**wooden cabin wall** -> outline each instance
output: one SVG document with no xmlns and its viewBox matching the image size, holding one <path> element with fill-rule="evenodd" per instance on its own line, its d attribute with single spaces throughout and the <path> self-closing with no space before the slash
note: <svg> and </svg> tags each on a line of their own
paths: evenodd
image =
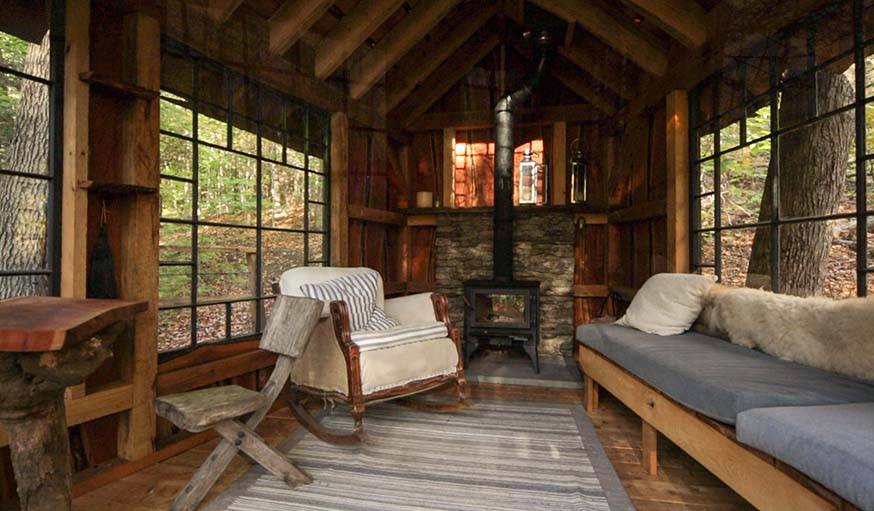
<svg viewBox="0 0 874 511">
<path fill-rule="evenodd" d="M 575 289 L 574 312 L 574 327 L 588 322 L 604 314 L 608 294 L 607 255 L 607 245 L 608 229 L 606 212 L 608 208 L 608 184 L 615 160 L 616 138 L 607 127 L 602 125 L 574 123 L 566 127 L 566 141 L 568 162 L 573 156 L 574 148 L 579 147 L 588 162 L 588 175 L 590 180 L 587 193 L 588 203 L 594 210 L 603 212 L 595 215 L 578 215 L 575 239 L 575 266 L 574 279 Z M 566 189 L 571 193 L 569 173 L 566 177 Z"/>
<path fill-rule="evenodd" d="M 651 111 L 635 117 L 627 124 L 619 139 L 619 146 L 614 176 L 610 178 L 609 201 L 612 208 L 618 208 L 610 216 L 608 282 L 609 286 L 635 289 L 640 287 L 647 278 L 656 273 L 667 271 L 667 230 L 665 214 L 666 188 L 666 158 L 665 107 L 662 102 Z"/>
</svg>

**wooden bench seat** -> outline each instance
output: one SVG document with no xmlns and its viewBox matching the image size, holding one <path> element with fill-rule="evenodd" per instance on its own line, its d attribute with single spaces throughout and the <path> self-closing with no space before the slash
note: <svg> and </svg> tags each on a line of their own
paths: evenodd
<svg viewBox="0 0 874 511">
<path fill-rule="evenodd" d="M 272 403 L 261 393 L 235 385 L 230 385 L 199 390 L 162 397 L 157 399 L 155 404 L 157 413 L 171 421 L 175 425 L 181 429 L 193 432 L 205 431 L 223 420 L 234 419 L 262 408 L 269 407 Z"/>
</svg>

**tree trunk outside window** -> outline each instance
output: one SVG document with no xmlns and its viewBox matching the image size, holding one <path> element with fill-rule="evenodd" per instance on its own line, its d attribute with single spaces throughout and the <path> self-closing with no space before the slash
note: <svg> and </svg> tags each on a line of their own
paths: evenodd
<svg viewBox="0 0 874 511">
<path fill-rule="evenodd" d="M 0 254 L 4 255 L 0 267 L 6 270 L 23 271 L 47 268 L 47 223 L 49 183 L 45 180 L 4 175 L 0 175 Z M 6 170 L 43 174 L 49 171 L 48 153 L 49 141 L 49 87 L 35 81 L 10 77 L 0 77 L 11 83 L 0 93 L 5 101 L 10 94 L 21 94 L 12 112 L 0 111 L 2 115 L 14 115 L 12 135 L 10 139 L 0 139 L 6 146 L 0 156 L 0 167 Z M 42 277 L 25 276 L 0 278 L 0 299 L 17 296 L 49 293 L 48 280 Z M 41 45 L 29 44 L 22 71 L 37 76 L 46 76 L 49 63 L 49 42 L 47 33 Z"/>
<path fill-rule="evenodd" d="M 781 218 L 830 215 L 837 212 L 844 186 L 854 135 L 853 111 L 836 115 L 781 136 L 779 142 Z M 829 252 L 834 234 L 829 221 L 816 221 L 781 226 L 779 266 L 781 287 L 780 292 L 800 296 L 820 295 L 824 287 Z M 843 75 L 824 70 L 816 73 L 815 79 L 803 80 L 782 91 L 779 112 L 780 126 L 789 127 L 815 115 L 831 111 L 849 104 L 853 101 L 854 91 L 848 79 Z M 756 231 L 748 269 L 746 286 L 770 288 L 770 228 L 761 228 Z M 758 221 L 771 220 L 772 204 L 771 194 L 773 169 L 773 161 L 769 167 Z M 815 95 L 816 112 L 811 112 L 813 104 Z"/>
</svg>

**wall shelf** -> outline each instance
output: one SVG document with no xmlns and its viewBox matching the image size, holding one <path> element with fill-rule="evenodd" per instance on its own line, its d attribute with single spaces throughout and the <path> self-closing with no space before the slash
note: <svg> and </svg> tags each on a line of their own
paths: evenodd
<svg viewBox="0 0 874 511">
<path fill-rule="evenodd" d="M 116 79 L 98 74 L 92 71 L 88 71 L 80 74 L 80 79 L 85 82 L 94 87 L 125 98 L 132 99 L 153 100 L 159 98 L 159 91 L 153 90 L 138 86 L 129 84 Z"/>
<path fill-rule="evenodd" d="M 105 195 L 109 195 L 122 196 L 138 194 L 154 194 L 159 192 L 157 188 L 101 181 L 86 180 L 78 182 L 78 188 Z"/>
</svg>

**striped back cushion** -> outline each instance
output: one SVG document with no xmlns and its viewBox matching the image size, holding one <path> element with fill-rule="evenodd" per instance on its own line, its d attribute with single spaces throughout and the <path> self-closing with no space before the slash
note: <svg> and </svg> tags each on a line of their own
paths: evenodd
<svg viewBox="0 0 874 511">
<path fill-rule="evenodd" d="M 321 300 L 326 302 L 335 301 L 343 301 L 347 304 L 350 320 L 350 327 L 352 331 L 358 331 L 365 327 L 370 321 L 375 307 L 378 284 L 378 273 L 373 271 L 352 274 L 316 284 L 304 284 L 300 286 L 301 291 L 304 296 Z"/>
</svg>

